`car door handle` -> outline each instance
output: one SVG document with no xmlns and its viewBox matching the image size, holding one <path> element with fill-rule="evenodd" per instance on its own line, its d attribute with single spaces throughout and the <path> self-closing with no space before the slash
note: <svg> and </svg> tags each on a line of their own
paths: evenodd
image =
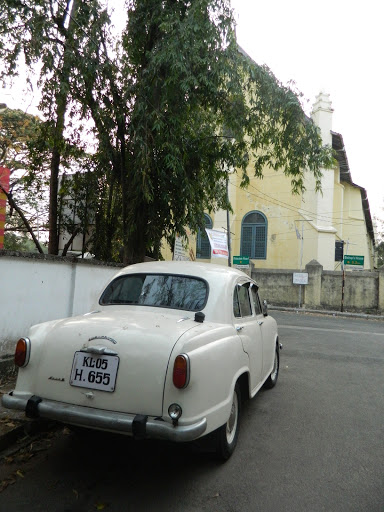
<svg viewBox="0 0 384 512">
<path fill-rule="evenodd" d="M 257 325 L 262 325 L 264 322 L 260 320 L 256 322 L 259 324 Z"/>
<path fill-rule="evenodd" d="M 236 326 L 236 331 L 239 332 L 245 327 L 243 326 Z"/>
</svg>

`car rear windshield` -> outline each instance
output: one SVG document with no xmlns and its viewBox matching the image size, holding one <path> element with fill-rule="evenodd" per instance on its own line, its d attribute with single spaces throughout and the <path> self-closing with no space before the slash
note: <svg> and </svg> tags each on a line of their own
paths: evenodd
<svg viewBox="0 0 384 512">
<path fill-rule="evenodd" d="M 109 284 L 103 293 L 100 300 L 100 305 L 114 305 L 118 304 L 137 305 L 142 305 L 196 311 L 203 309 L 206 303 L 208 294 L 208 286 L 206 282 L 199 278 L 181 275 L 161 274 L 133 274 L 121 276 L 117 278 Z"/>
</svg>

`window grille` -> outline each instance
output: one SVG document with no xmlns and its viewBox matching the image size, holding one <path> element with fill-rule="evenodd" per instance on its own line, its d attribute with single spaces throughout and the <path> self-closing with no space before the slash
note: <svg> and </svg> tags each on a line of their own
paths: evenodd
<svg viewBox="0 0 384 512">
<path fill-rule="evenodd" d="M 197 234 L 196 249 L 196 255 L 198 259 L 211 259 L 211 248 L 209 240 L 206 232 L 199 229 Z M 213 224 L 211 218 L 206 214 L 204 214 L 205 228 L 212 229 Z"/>
<path fill-rule="evenodd" d="M 267 222 L 266 218 L 262 213 L 253 211 L 246 214 L 242 221 L 241 244 L 241 256 L 248 256 L 252 259 L 266 259 L 267 239 Z"/>
</svg>

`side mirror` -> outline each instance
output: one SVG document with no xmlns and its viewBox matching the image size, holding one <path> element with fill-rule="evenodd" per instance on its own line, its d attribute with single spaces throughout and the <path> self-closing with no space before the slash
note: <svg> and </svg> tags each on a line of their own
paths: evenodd
<svg viewBox="0 0 384 512">
<path fill-rule="evenodd" d="M 268 308 L 267 301 L 264 299 L 262 302 L 262 312 L 264 316 L 268 316 Z"/>
</svg>

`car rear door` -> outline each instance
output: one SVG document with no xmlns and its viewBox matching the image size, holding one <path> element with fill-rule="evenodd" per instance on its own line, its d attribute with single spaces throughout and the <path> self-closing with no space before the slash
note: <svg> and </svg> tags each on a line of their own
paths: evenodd
<svg viewBox="0 0 384 512">
<path fill-rule="evenodd" d="M 252 394 L 259 387 L 262 378 L 263 360 L 262 335 L 260 326 L 257 320 L 255 313 L 252 308 L 250 294 L 251 283 L 248 281 L 237 284 L 234 291 L 233 308 L 235 324 L 236 330 L 242 341 L 243 349 L 249 356 L 250 375 Z"/>
<path fill-rule="evenodd" d="M 275 344 L 273 326 L 268 317 L 264 316 L 258 292 L 258 287 L 253 283 L 250 288 L 252 303 L 257 322 L 260 328 L 262 343 L 263 360 L 262 373 L 262 379 L 264 380 L 269 375 L 274 358 L 275 350 Z"/>
</svg>

